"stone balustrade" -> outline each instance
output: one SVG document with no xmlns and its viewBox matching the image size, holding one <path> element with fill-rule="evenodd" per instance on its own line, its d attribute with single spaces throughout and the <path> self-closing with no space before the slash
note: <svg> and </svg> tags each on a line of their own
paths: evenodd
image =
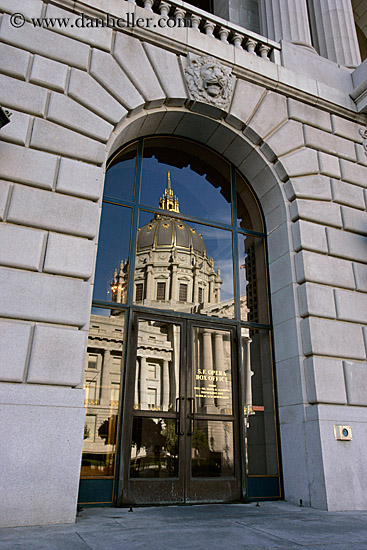
<svg viewBox="0 0 367 550">
<path fill-rule="evenodd" d="M 219 40 L 227 44 L 231 44 L 236 48 L 243 49 L 249 53 L 274 62 L 279 62 L 280 56 L 280 44 L 250 31 L 214 15 L 208 13 L 187 3 L 173 0 L 128 0 L 154 13 L 159 15 L 164 18 L 176 20 L 175 26 L 179 26 L 177 20 L 184 20 L 189 23 L 182 23 L 201 33 Z"/>
</svg>

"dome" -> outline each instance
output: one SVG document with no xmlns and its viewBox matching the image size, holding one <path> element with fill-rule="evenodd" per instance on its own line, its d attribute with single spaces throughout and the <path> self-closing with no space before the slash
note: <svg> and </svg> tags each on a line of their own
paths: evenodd
<svg viewBox="0 0 367 550">
<path fill-rule="evenodd" d="M 207 255 L 206 247 L 202 236 L 193 228 L 181 220 L 171 217 L 158 215 L 147 224 L 139 229 L 137 241 L 137 251 L 153 247 L 159 248 L 164 247 L 168 248 L 175 247 L 188 250 L 192 246 L 194 250 L 202 256 Z"/>
<path fill-rule="evenodd" d="M 180 213 L 178 198 L 173 193 L 171 186 L 170 174 L 168 171 L 167 185 L 163 196 L 160 200 L 159 207 L 164 213 L 155 215 L 151 221 L 138 230 L 137 247 L 137 251 L 141 251 L 145 249 L 154 247 L 159 248 L 165 247 L 169 248 L 175 247 L 189 250 L 192 246 L 193 250 L 203 256 L 207 256 L 207 250 L 202 236 L 193 228 L 180 219 L 171 217 L 167 215 L 169 211 L 177 213 Z"/>
</svg>

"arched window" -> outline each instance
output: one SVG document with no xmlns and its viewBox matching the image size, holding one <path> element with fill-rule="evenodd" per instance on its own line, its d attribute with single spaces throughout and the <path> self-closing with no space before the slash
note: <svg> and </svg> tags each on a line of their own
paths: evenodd
<svg viewBox="0 0 367 550">
<path fill-rule="evenodd" d="M 222 478 L 232 478 L 231 494 L 234 499 L 280 495 L 278 454 L 271 344 L 271 321 L 268 297 L 265 230 L 261 211 L 251 188 L 235 168 L 218 154 L 200 144 L 182 138 L 160 136 L 137 140 L 117 152 L 109 161 L 106 177 L 99 238 L 88 349 L 89 359 L 85 373 L 87 417 L 82 465 L 81 502 L 100 502 L 103 477 L 105 497 L 121 503 L 158 503 L 150 498 L 162 489 L 158 502 L 174 502 L 193 501 L 194 495 L 207 499 L 206 491 L 198 481 L 204 477 L 222 501 L 227 501 Z M 166 495 L 162 484 L 152 489 L 152 479 L 172 478 L 172 486 Z M 120 479 L 127 489 L 112 492 Z M 137 478 L 150 480 L 147 484 L 133 485 Z"/>
</svg>

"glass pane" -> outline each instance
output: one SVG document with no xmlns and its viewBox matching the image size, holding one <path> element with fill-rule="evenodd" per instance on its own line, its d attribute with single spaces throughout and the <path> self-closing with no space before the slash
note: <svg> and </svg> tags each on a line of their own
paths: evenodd
<svg viewBox="0 0 367 550">
<path fill-rule="evenodd" d="M 166 186 L 169 173 L 172 197 L 177 199 L 175 210 L 187 215 L 220 222 L 231 225 L 231 192 L 230 165 L 223 159 L 199 144 L 176 138 L 152 138 L 144 140 L 144 146 L 142 172 L 141 203 L 158 207 Z"/>
<path fill-rule="evenodd" d="M 130 245 L 131 215 L 131 209 L 116 205 L 107 203 L 103 203 L 102 215 L 101 219 L 95 277 L 93 298 L 99 300 L 125 303 L 127 298 L 128 270 L 128 261 Z"/>
<path fill-rule="evenodd" d="M 231 333 L 227 331 L 193 327 L 193 381 L 195 401 L 195 411 L 200 414 L 204 413 L 209 414 L 233 414 L 232 399 L 232 374 Z"/>
<path fill-rule="evenodd" d="M 137 142 L 135 142 L 119 153 L 109 164 L 106 174 L 104 190 L 104 196 L 115 198 L 122 200 L 127 200 L 132 201 L 133 197 L 135 177 L 137 150 Z"/>
<path fill-rule="evenodd" d="M 236 190 L 237 212 L 237 226 L 243 229 L 247 229 L 263 233 L 264 229 L 261 212 L 256 199 L 251 189 L 244 179 L 236 172 Z"/>
<path fill-rule="evenodd" d="M 138 340 L 135 377 L 134 409 L 160 411 L 174 411 L 176 400 L 179 394 L 180 345 L 180 326 L 169 323 L 165 323 L 157 321 L 139 320 L 138 331 Z"/>
<path fill-rule="evenodd" d="M 192 477 L 228 477 L 234 475 L 234 450 L 233 427 L 233 422 L 196 420 L 194 433 L 191 437 L 192 443 L 191 457 L 192 473 Z"/>
<path fill-rule="evenodd" d="M 255 237 L 251 235 L 246 235 L 238 234 L 238 253 L 240 284 L 240 304 L 241 320 L 256 323 L 269 324 L 269 319 L 266 264 L 265 259 L 265 242 L 263 238 Z"/>
<path fill-rule="evenodd" d="M 113 477 L 115 465 L 117 431 L 121 381 L 124 325 L 124 314 L 120 312 L 117 316 L 110 312 L 110 316 L 94 314 L 91 315 L 86 362 L 84 376 L 85 402 L 86 414 L 82 460 L 81 476 L 91 478 L 106 477 Z"/>
<path fill-rule="evenodd" d="M 138 305 L 219 317 L 231 318 L 235 317 L 233 281 L 232 232 L 184 221 L 167 215 L 154 215 L 141 211 L 137 242 L 136 262 L 134 278 L 135 288 L 134 298 L 143 296 Z"/>
<path fill-rule="evenodd" d="M 177 477 L 179 464 L 178 449 L 178 436 L 176 433 L 176 421 L 173 419 L 151 418 L 146 418 L 140 417 L 133 420 L 132 440 L 130 466 L 130 477 L 135 478 L 162 478 Z"/>
<path fill-rule="evenodd" d="M 275 417 L 274 408 L 273 372 L 272 364 L 270 334 L 266 331 L 259 331 L 242 328 L 242 353 L 245 387 L 245 423 L 247 424 L 246 437 L 248 475 L 278 475 L 278 466 Z"/>
</svg>

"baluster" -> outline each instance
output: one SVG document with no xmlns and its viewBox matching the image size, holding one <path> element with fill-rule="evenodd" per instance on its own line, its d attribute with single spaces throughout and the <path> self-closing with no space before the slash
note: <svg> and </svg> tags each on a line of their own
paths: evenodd
<svg viewBox="0 0 367 550">
<path fill-rule="evenodd" d="M 154 0 L 144 0 L 144 8 L 150 10 L 148 11 L 152 11 L 152 7 L 154 2 Z"/>
<path fill-rule="evenodd" d="M 174 18 L 177 20 L 181 20 L 185 18 L 185 16 L 186 12 L 181 8 L 177 7 L 174 12 Z"/>
<path fill-rule="evenodd" d="M 261 44 L 259 48 L 260 57 L 269 61 L 269 53 L 271 49 L 270 46 L 263 44 Z"/>
<path fill-rule="evenodd" d="M 249 53 L 255 55 L 256 55 L 255 48 L 256 48 L 257 42 L 254 40 L 250 38 L 246 41 L 246 48 L 248 52 Z"/>
<path fill-rule="evenodd" d="M 230 32 L 229 29 L 228 29 L 221 27 L 219 31 L 219 36 L 221 41 L 228 44 L 228 36 Z"/>
<path fill-rule="evenodd" d="M 194 30 L 200 31 L 199 30 L 199 26 L 201 21 L 201 17 L 198 16 L 194 14 L 191 15 L 192 27 L 190 27 Z"/>
<path fill-rule="evenodd" d="M 215 28 L 215 24 L 209 21 L 208 21 L 204 24 L 204 28 L 205 34 L 208 36 L 212 36 L 213 38 L 213 33 Z"/>
<path fill-rule="evenodd" d="M 232 40 L 235 47 L 237 48 L 241 48 L 242 46 L 242 44 L 243 36 L 237 33 L 236 32 L 233 36 Z"/>
<path fill-rule="evenodd" d="M 161 3 L 160 1 L 159 8 L 161 17 L 166 19 L 168 18 L 168 14 L 171 7 L 171 5 L 166 2 L 162 1 Z"/>
</svg>

